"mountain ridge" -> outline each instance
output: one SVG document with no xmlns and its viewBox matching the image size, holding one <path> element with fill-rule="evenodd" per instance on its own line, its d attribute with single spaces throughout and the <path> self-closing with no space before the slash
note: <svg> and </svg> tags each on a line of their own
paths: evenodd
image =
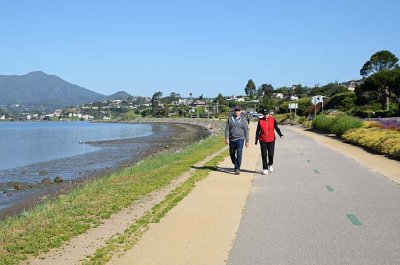
<svg viewBox="0 0 400 265">
<path fill-rule="evenodd" d="M 74 84 L 70 83 L 55 75 L 50 75 L 40 71 L 34 71 L 23 75 L 0 75 L 0 105 L 6 105 L 15 104 L 35 106 L 62 107 L 79 105 L 89 103 L 95 101 L 100 101 L 110 99 L 115 99 L 119 96 L 129 97 L 130 95 L 124 91 L 120 91 L 109 96 L 104 95 Z"/>
</svg>

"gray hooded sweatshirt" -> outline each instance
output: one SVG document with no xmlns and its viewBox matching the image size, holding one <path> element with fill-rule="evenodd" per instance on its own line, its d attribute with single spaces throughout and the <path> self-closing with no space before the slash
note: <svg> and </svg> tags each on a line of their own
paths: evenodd
<svg viewBox="0 0 400 265">
<path fill-rule="evenodd" d="M 247 121 L 241 114 L 238 119 L 236 119 L 233 114 L 227 121 L 225 131 L 225 139 L 229 139 L 231 141 L 236 141 L 240 139 L 244 139 L 247 144 L 249 141 L 249 131 L 247 123 Z"/>
</svg>

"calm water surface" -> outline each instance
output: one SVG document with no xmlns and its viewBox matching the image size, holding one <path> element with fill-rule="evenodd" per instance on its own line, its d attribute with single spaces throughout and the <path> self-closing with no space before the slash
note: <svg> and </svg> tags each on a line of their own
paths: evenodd
<svg viewBox="0 0 400 265">
<path fill-rule="evenodd" d="M 36 195 L 41 191 L 46 190 L 47 186 L 40 184 L 44 178 L 54 179 L 59 176 L 66 182 L 83 179 L 98 175 L 108 170 L 116 168 L 130 161 L 137 161 L 159 146 L 164 144 L 157 139 L 166 140 L 173 130 L 169 126 L 160 124 L 131 124 L 109 123 L 67 122 L 2 122 L 0 128 L 0 216 L 3 210 L 10 208 L 16 203 Z M 22 184 L 22 188 L 16 188 L 15 183 Z"/>
<path fill-rule="evenodd" d="M 144 157 L 150 149 L 160 145 L 156 139 L 164 139 L 171 133 L 168 125 L 156 124 L 132 124 L 110 123 L 68 122 L 0 122 L 0 215 L 6 208 L 12 208 L 14 204 L 35 195 L 48 188 L 40 183 L 45 178 L 53 179 L 59 175 L 64 181 L 80 180 L 100 174 L 105 171 L 116 168 L 129 161 L 136 161 Z M 22 188 L 16 188 L 15 183 L 22 184 Z"/>
<path fill-rule="evenodd" d="M 105 123 L 71 122 L 4 122 L 0 124 L 0 170 L 14 168 L 47 161 L 74 156 L 98 150 L 100 148 L 90 145 L 80 142 L 130 138 L 152 135 L 152 125 L 146 124 L 127 124 Z"/>
</svg>

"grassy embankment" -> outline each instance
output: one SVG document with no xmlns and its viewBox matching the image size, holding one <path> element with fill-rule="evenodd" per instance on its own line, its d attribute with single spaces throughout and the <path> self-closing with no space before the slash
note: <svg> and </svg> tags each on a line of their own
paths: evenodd
<svg viewBox="0 0 400 265">
<path fill-rule="evenodd" d="M 75 190 L 54 200 L 50 200 L 28 211 L 19 217 L 10 218 L 0 223 L 0 264 L 17 264 L 26 259 L 28 255 L 37 255 L 48 252 L 50 249 L 60 247 L 62 243 L 69 240 L 73 237 L 101 224 L 103 220 L 108 218 L 113 214 L 130 205 L 150 192 L 161 188 L 169 184 L 172 180 L 188 170 L 195 164 L 223 147 L 224 143 L 222 136 L 215 136 L 189 146 L 180 152 L 160 154 L 146 159 L 134 166 L 122 170 L 109 176 L 89 182 L 82 187 Z M 177 190 L 143 217 L 136 224 L 143 227 L 147 224 L 158 220 L 190 189 L 183 187 L 193 185 L 187 182 L 182 187 L 183 191 Z M 206 170 L 197 170 L 191 180 L 197 179 L 197 175 L 207 174 Z M 207 164 L 212 164 L 223 158 L 219 156 Z"/>
<path fill-rule="evenodd" d="M 167 212 L 175 206 L 194 188 L 196 183 L 206 177 L 213 167 L 217 166 L 219 162 L 223 160 L 226 156 L 226 154 L 220 154 L 207 163 L 202 170 L 198 170 L 186 181 L 180 186 L 173 191 L 160 203 L 155 206 L 134 224 L 128 228 L 120 235 L 109 240 L 104 247 L 97 250 L 94 256 L 88 257 L 84 264 L 87 265 L 95 265 L 106 264 L 114 255 L 118 255 L 131 248 L 137 243 L 144 232 L 148 229 L 150 224 L 159 222 L 164 217 Z"/>
</svg>

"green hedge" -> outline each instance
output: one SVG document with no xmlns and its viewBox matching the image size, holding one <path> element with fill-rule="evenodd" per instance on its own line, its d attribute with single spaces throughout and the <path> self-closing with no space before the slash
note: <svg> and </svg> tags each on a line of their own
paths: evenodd
<svg viewBox="0 0 400 265">
<path fill-rule="evenodd" d="M 316 129 L 335 134 L 340 137 L 343 133 L 350 129 L 355 128 L 359 128 L 363 126 L 363 121 L 357 118 L 345 115 L 342 115 L 334 117 L 323 115 L 319 115 L 313 119 L 312 127 Z"/>
<path fill-rule="evenodd" d="M 347 130 L 355 128 L 359 128 L 363 126 L 363 121 L 359 119 L 349 116 L 342 115 L 342 116 L 335 117 L 332 125 L 330 128 L 330 132 L 335 134 L 340 137 L 344 134 Z"/>
<path fill-rule="evenodd" d="M 327 132 L 330 132 L 330 127 L 332 126 L 334 118 L 329 116 L 323 115 L 318 115 L 313 119 L 312 124 L 312 128 L 320 130 Z"/>
</svg>

